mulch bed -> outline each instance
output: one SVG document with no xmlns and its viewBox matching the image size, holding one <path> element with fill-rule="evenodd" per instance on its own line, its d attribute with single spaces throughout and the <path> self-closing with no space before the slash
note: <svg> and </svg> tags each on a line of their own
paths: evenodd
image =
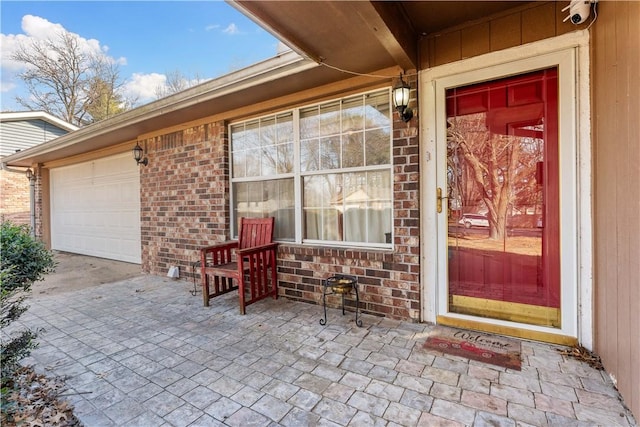
<svg viewBox="0 0 640 427">
<path fill-rule="evenodd" d="M 17 372 L 15 377 L 16 385 L 15 390 L 8 396 L 8 400 L 13 407 L 3 408 L 2 420 L 0 418 L 0 425 L 4 426 L 55 427 L 79 427 L 84 426 L 73 413 L 73 406 L 64 400 L 64 393 L 66 389 L 62 378 L 50 378 L 35 372 L 32 367 L 22 367 Z M 9 419 L 4 412 L 11 411 Z"/>
</svg>

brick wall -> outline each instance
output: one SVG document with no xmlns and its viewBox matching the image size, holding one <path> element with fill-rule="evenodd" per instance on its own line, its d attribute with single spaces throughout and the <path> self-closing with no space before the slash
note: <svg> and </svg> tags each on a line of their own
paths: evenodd
<svg viewBox="0 0 640 427">
<path fill-rule="evenodd" d="M 0 215 L 3 220 L 9 220 L 16 224 L 30 224 L 30 211 L 29 188 L 29 182 L 25 175 L 2 170 L 0 173 Z"/>
<path fill-rule="evenodd" d="M 170 266 L 178 266 L 183 277 L 188 276 L 192 270 L 192 265 L 198 258 L 197 248 L 229 239 L 229 217 L 228 148 L 225 123 L 210 123 L 141 141 L 141 145 L 146 146 L 149 165 L 141 166 L 141 223 L 142 269 L 152 274 L 166 275 Z"/>
<path fill-rule="evenodd" d="M 141 195 L 142 269 L 152 274 L 166 275 L 170 266 L 180 266 L 181 278 L 193 279 L 192 264 L 199 259 L 197 248 L 228 240 L 230 231 L 228 141 L 226 124 L 219 121 L 140 141 L 147 146 L 148 167 L 141 166 Z M 419 320 L 420 311 L 419 155 L 417 110 L 414 117 L 409 123 L 403 123 L 394 112 L 393 158 L 394 166 L 394 248 L 390 251 L 350 249 L 287 244 L 280 244 L 278 254 L 279 295 L 292 299 L 317 304 L 322 302 L 322 281 L 336 272 L 358 276 L 362 312 L 395 318 Z M 338 296 L 328 300 L 328 306 L 339 306 Z M 347 299 L 347 306 L 355 303 Z"/>
</svg>

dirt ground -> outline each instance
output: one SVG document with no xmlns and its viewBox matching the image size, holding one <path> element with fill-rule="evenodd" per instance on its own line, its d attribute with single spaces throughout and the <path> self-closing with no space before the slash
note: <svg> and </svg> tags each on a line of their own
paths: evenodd
<svg viewBox="0 0 640 427">
<path fill-rule="evenodd" d="M 51 295 L 123 280 L 143 274 L 140 265 L 136 264 L 64 252 L 54 251 L 54 258 L 57 263 L 54 273 L 46 275 L 45 280 L 34 283 L 31 290 L 33 295 L 44 294 Z"/>
</svg>

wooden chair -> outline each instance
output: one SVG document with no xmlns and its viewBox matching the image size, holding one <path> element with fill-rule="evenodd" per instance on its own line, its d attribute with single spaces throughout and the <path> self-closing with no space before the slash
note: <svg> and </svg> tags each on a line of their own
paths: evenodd
<svg viewBox="0 0 640 427">
<path fill-rule="evenodd" d="M 209 299 L 237 289 L 239 294 L 240 313 L 244 315 L 246 306 L 270 296 L 277 298 L 276 243 L 273 242 L 274 218 L 246 218 L 242 217 L 238 241 L 233 241 L 207 247 L 200 249 L 201 280 L 204 306 L 209 306 Z"/>
</svg>

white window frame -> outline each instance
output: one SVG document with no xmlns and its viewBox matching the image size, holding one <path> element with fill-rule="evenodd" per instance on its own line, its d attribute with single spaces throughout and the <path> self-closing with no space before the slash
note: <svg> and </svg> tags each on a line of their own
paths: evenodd
<svg viewBox="0 0 640 427">
<path fill-rule="evenodd" d="M 228 124 L 229 144 L 230 216 L 232 223 L 238 223 L 234 209 L 234 184 L 241 182 L 274 181 L 272 180 L 293 178 L 294 182 L 295 201 L 295 235 L 293 241 L 289 240 L 283 241 L 290 243 L 318 246 L 341 247 L 371 249 L 392 249 L 392 243 L 376 243 L 303 239 L 303 183 L 304 177 L 314 175 L 341 174 L 377 171 L 389 171 L 390 177 L 391 211 L 390 230 L 393 243 L 394 215 L 393 170 L 393 108 L 391 104 L 391 87 L 387 91 L 390 112 L 389 123 L 390 128 L 388 150 L 389 148 L 389 164 L 383 165 L 365 166 L 301 172 L 301 164 L 300 112 L 305 109 L 316 106 L 337 102 L 354 97 L 383 92 L 385 89 L 378 88 L 373 90 L 348 95 L 343 97 L 325 100 L 317 103 L 302 105 L 293 109 L 279 111 L 245 120 L 233 122 Z M 278 116 L 291 112 L 293 124 L 294 164 L 294 169 L 292 173 L 279 174 L 269 177 L 258 176 L 234 178 L 233 168 L 232 127 L 242 124 Z"/>
</svg>

